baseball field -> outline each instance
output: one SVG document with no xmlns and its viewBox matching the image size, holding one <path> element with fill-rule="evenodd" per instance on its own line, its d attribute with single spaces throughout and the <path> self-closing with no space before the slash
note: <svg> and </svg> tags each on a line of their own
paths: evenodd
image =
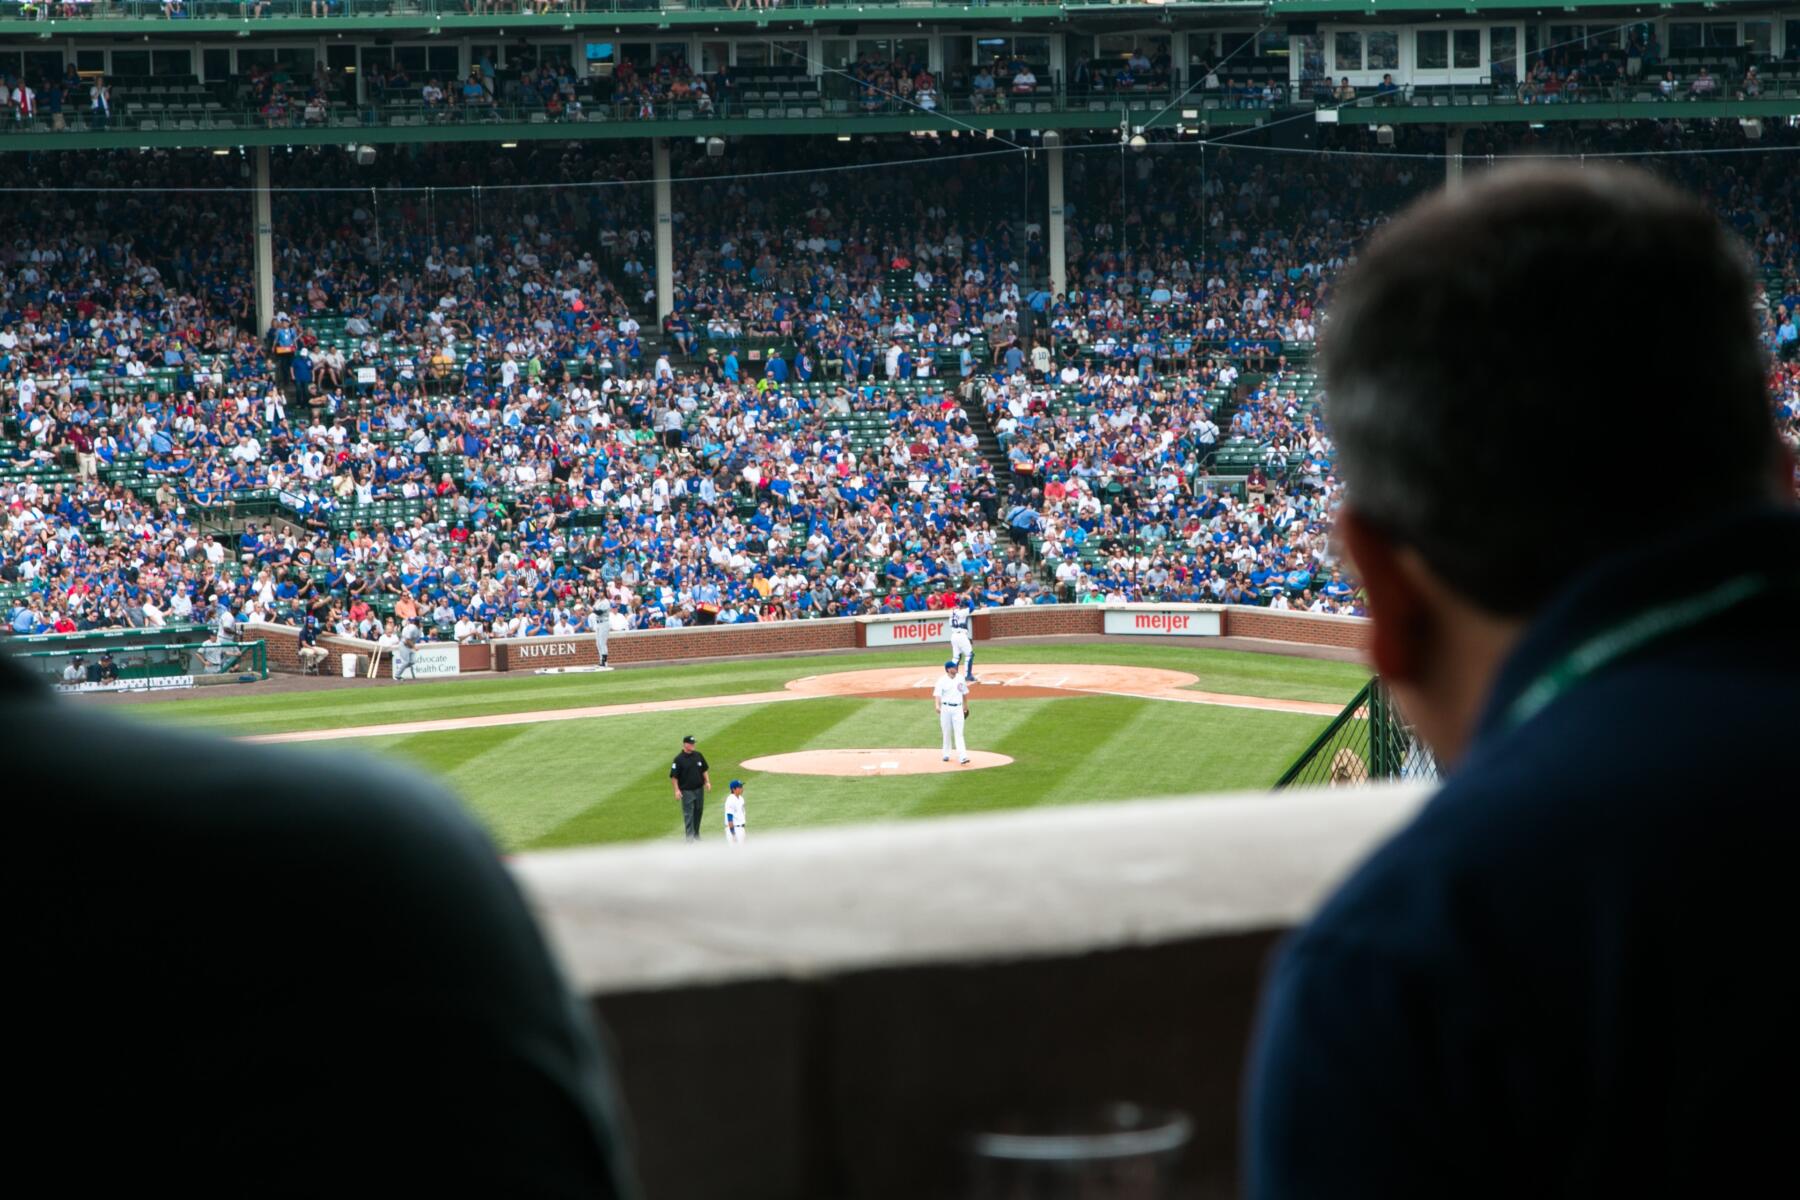
<svg viewBox="0 0 1800 1200">
<path fill-rule="evenodd" d="M 667 775 L 683 735 L 693 734 L 712 767 L 704 836 L 720 838 L 726 783 L 745 780 L 751 834 L 822 824 L 1267 787 L 1367 678 L 1367 669 L 1350 663 L 1156 644 L 1090 643 L 1014 645 L 982 654 L 966 723 L 971 766 L 939 763 L 940 732 L 928 688 L 942 673 L 943 654 L 917 650 L 636 668 L 604 673 L 478 677 L 443 682 L 350 684 L 305 691 L 220 686 L 185 698 L 125 705 L 127 715 L 261 741 L 294 743 L 294 755 L 369 753 L 400 758 L 442 779 L 510 851 L 681 836 L 681 818 Z"/>
</svg>

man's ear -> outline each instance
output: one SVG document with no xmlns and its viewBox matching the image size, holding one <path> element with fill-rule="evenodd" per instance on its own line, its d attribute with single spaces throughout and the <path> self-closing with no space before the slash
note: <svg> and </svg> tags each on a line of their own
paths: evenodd
<svg viewBox="0 0 1800 1200">
<path fill-rule="evenodd" d="M 1413 573 L 1404 567 L 1399 549 L 1385 534 L 1346 504 L 1336 518 L 1335 535 L 1348 554 L 1367 596 L 1372 628 L 1370 656 L 1378 675 L 1402 685 L 1421 679 L 1428 669 L 1430 606 Z"/>
</svg>

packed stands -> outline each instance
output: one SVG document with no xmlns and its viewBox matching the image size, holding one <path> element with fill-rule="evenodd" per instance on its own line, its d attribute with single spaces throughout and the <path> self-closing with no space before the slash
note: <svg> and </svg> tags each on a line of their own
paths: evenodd
<svg viewBox="0 0 1800 1200">
<path fill-rule="evenodd" d="M 1052 599 L 1211 600 L 1355 612 L 1355 593 L 1334 571 L 1325 536 L 1337 491 L 1312 354 L 1335 275 L 1382 216 L 1439 179 L 1406 136 L 1389 157 L 1269 155 L 1247 147 L 1072 145 L 1068 151 L 1069 292 L 1048 291 L 1041 211 L 1026 165 L 977 139 L 818 144 L 807 151 L 817 171 L 788 173 L 750 138 L 722 159 L 677 147 L 675 314 L 658 327 L 645 151 L 632 143 L 540 144 L 517 150 L 424 145 L 369 165 L 317 148 L 275 156 L 276 329 L 256 337 L 245 239 L 218 235 L 248 224 L 246 168 L 238 156 L 168 152 L 39 156 L 22 169 L 57 202 L 19 205 L 0 256 L 1 596 L 15 632 L 284 620 L 366 634 L 407 619 L 459 640 L 569 631 L 600 620 L 630 629 L 939 607 L 952 589 L 996 605 Z M 1468 167 L 1514 152 L 1710 152 L 1646 160 L 1706 195 L 1757 256 L 1778 419 L 1796 441 L 1799 184 L 1785 154 L 1748 153 L 1733 130 L 1633 128 L 1469 137 Z M 979 154 L 987 187 L 967 187 L 970 154 Z M 1338 148 L 1367 148 L 1360 131 L 1342 130 Z"/>
</svg>

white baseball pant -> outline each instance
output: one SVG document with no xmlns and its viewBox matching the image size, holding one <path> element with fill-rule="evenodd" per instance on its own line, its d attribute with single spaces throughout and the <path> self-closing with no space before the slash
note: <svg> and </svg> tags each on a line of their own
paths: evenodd
<svg viewBox="0 0 1800 1200">
<path fill-rule="evenodd" d="M 972 667 L 972 661 L 974 652 L 970 635 L 962 630 L 951 630 L 951 643 L 953 658 L 960 669 L 966 664 Z"/>
<path fill-rule="evenodd" d="M 940 709 L 940 722 L 943 738 L 942 755 L 947 757 L 952 753 L 952 740 L 959 757 L 967 757 L 964 729 L 965 715 L 963 707 L 959 704 L 945 703 Z"/>
</svg>

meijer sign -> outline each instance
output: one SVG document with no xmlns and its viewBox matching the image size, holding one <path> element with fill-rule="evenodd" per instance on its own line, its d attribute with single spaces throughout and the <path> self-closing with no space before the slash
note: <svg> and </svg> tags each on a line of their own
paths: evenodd
<svg viewBox="0 0 1800 1200">
<path fill-rule="evenodd" d="M 1164 636 L 1219 636 L 1221 627 L 1219 613 L 1211 611 L 1181 610 L 1119 609 L 1105 612 L 1104 631 L 1109 634 L 1122 634 Z"/>
<path fill-rule="evenodd" d="M 920 645 L 949 642 L 948 618 L 941 617 L 921 616 L 917 618 L 898 619 L 891 621 L 875 621 L 868 624 L 866 644 L 870 646 Z"/>
</svg>

